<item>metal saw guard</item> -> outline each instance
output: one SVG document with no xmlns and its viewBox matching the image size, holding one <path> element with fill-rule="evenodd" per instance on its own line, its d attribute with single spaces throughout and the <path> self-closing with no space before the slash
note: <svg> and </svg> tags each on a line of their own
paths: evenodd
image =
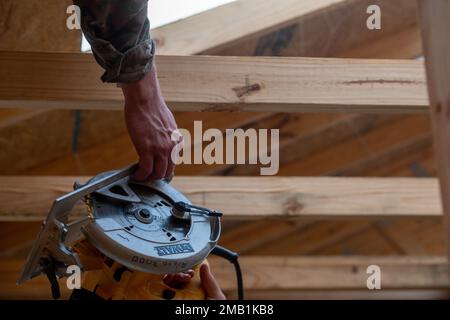
<svg viewBox="0 0 450 320">
<path fill-rule="evenodd" d="M 163 274 L 176 273 L 190 269 L 201 263 L 215 246 L 220 235 L 220 221 L 218 217 L 213 217 L 202 214 L 187 214 L 183 212 L 182 216 L 174 219 L 185 221 L 189 220 L 190 230 L 184 238 L 169 242 L 155 239 L 149 242 L 136 235 L 131 234 L 120 225 L 115 218 L 108 215 L 115 208 L 106 208 L 106 217 L 100 217 L 100 212 L 95 215 L 95 222 L 85 225 L 82 230 L 88 241 L 108 257 L 133 270 L 157 274 Z M 159 180 L 149 183 L 132 182 L 132 185 L 150 187 L 155 194 L 171 204 L 173 212 L 176 203 L 182 203 L 190 205 L 190 201 L 183 195 L 163 180 Z M 92 199 L 99 194 L 103 196 L 117 198 L 117 194 L 111 194 L 110 189 L 117 187 L 124 188 L 128 195 L 118 197 L 125 201 L 136 202 L 141 203 L 139 196 L 129 187 L 129 178 L 125 177 L 116 181 L 107 187 L 98 190 L 91 196 L 90 205 L 94 213 L 99 201 Z M 166 249 L 180 248 L 182 249 L 174 253 L 166 251 Z M 152 253 L 164 251 L 162 257 Z M 186 247 L 190 250 L 182 250 Z M 133 244 L 133 249 L 129 247 Z M 164 209 L 169 210 L 166 206 Z"/>
</svg>

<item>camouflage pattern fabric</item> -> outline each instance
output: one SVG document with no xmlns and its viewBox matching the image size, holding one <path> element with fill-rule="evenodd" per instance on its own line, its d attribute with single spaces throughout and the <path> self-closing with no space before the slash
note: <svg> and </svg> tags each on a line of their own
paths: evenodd
<svg viewBox="0 0 450 320">
<path fill-rule="evenodd" d="M 147 15 L 148 0 L 73 0 L 74 4 L 80 7 L 81 13 L 81 26 L 84 34 L 91 46 L 96 60 L 105 70 L 101 79 L 105 82 L 113 82 L 128 83 L 140 80 L 151 69 L 155 50 L 155 45 L 149 34 L 150 25 Z"/>
</svg>

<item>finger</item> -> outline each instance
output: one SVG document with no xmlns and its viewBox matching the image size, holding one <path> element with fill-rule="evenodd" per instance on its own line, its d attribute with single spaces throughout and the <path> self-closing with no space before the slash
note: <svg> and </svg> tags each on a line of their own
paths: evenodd
<svg viewBox="0 0 450 320">
<path fill-rule="evenodd" d="M 172 178 L 174 174 L 175 165 L 169 157 L 168 162 L 168 164 L 166 172 L 164 177 L 168 179 Z"/>
<path fill-rule="evenodd" d="M 214 277 L 211 272 L 208 263 L 207 265 L 206 263 L 201 266 L 200 270 L 200 274 L 201 282 L 203 288 L 206 293 L 207 299 L 221 300 L 225 300 L 226 298 L 219 286 L 219 285 Z"/>
<path fill-rule="evenodd" d="M 165 175 L 167 168 L 167 158 L 163 157 L 157 157 L 156 159 L 155 157 L 154 170 L 150 176 L 149 175 L 149 179 L 153 180 L 157 180 L 162 179 Z"/>
<path fill-rule="evenodd" d="M 137 181 L 143 181 L 147 179 L 153 172 L 153 168 L 154 160 L 152 156 L 146 156 L 148 157 L 143 158 L 145 157 L 140 158 L 138 169 L 133 173 L 132 178 L 133 179 Z"/>
</svg>

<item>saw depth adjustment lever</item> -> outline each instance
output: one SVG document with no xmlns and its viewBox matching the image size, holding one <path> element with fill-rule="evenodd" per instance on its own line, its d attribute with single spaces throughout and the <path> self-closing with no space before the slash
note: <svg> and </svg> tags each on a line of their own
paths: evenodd
<svg viewBox="0 0 450 320">
<path fill-rule="evenodd" d="M 193 205 L 182 201 L 177 201 L 179 202 L 175 202 L 172 211 L 173 216 L 174 216 L 180 219 L 189 219 L 190 214 L 203 214 L 207 216 L 214 217 L 222 217 L 223 213 L 206 208 L 198 206 Z"/>
</svg>

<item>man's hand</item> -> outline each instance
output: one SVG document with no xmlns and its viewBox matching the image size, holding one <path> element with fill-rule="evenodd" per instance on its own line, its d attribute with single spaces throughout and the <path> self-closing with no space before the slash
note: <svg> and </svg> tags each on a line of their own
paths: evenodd
<svg viewBox="0 0 450 320">
<path fill-rule="evenodd" d="M 171 133 L 178 128 L 173 115 L 165 103 L 163 98 L 161 92 L 156 74 L 156 68 L 154 65 L 152 69 L 141 81 L 133 83 L 125 83 L 121 85 L 125 100 L 125 119 L 130 136 L 139 157 L 139 169 L 134 173 L 133 178 L 138 181 L 153 180 L 172 177 L 175 166 L 171 160 L 171 151 L 177 142 L 171 140 Z"/>
</svg>

